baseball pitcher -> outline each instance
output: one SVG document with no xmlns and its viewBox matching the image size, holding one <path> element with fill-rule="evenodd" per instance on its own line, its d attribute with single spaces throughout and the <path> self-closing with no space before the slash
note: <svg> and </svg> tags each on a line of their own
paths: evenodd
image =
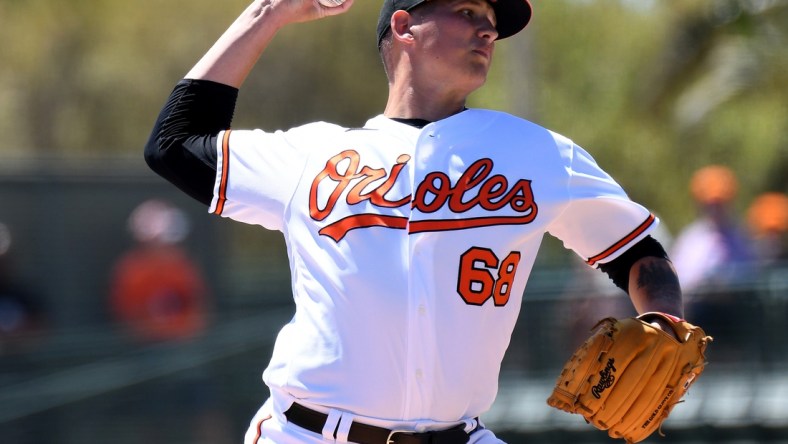
<svg viewBox="0 0 788 444">
<path fill-rule="evenodd" d="M 220 216 L 282 232 L 287 245 L 296 311 L 291 321 L 281 329 L 263 378 L 271 393 L 251 422 L 245 443 L 500 443 L 494 432 L 484 427 L 483 416 L 495 400 L 500 366 L 518 316 L 523 295 L 542 237 L 548 232 L 628 292 L 638 313 L 657 313 L 639 321 L 669 345 L 691 342 L 672 326 L 684 315 L 677 278 L 663 248 L 649 234 L 659 222 L 649 210 L 630 200 L 614 179 L 599 167 L 590 154 L 569 139 L 523 119 L 497 111 L 466 108 L 466 97 L 485 83 L 497 41 L 520 32 L 533 16 L 528 0 L 383 0 L 377 28 L 377 43 L 388 79 L 389 95 L 384 111 L 356 129 L 323 122 L 273 132 L 232 128 L 231 122 L 239 89 L 280 28 L 348 12 L 354 0 L 255 0 L 175 87 L 160 114 L 144 152 L 151 168 Z M 562 397 L 549 404 L 572 412 L 584 390 L 616 394 L 614 383 L 603 392 L 592 378 L 560 387 Z M 625 359 L 638 353 L 625 347 L 611 364 L 597 351 L 607 383 L 626 370 Z M 635 370 L 657 398 L 674 379 L 650 382 L 648 374 Z M 696 355 L 668 350 L 665 359 L 683 362 Z M 650 424 L 659 424 L 669 407 L 652 413 Z M 593 423 L 603 429 L 618 418 Z M 703 367 L 693 360 L 693 376 Z M 636 435 L 616 435 L 634 442 Z M 599 350 L 613 351 L 608 343 Z"/>
</svg>

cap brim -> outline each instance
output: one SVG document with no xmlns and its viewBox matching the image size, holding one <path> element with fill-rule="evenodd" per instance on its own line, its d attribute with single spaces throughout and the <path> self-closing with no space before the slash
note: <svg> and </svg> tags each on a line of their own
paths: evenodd
<svg viewBox="0 0 788 444">
<path fill-rule="evenodd" d="M 488 0 L 495 11 L 497 23 L 496 28 L 499 40 L 509 37 L 519 32 L 526 27 L 530 20 L 532 15 L 532 8 L 529 0 Z M 389 23 L 392 15 L 396 10 L 401 9 L 409 10 L 417 6 L 427 0 L 414 0 L 404 5 L 403 4 L 395 5 L 393 1 L 384 2 L 378 22 L 377 29 L 378 45 L 379 47 L 383 37 L 389 28 Z"/>
<path fill-rule="evenodd" d="M 530 20 L 532 15 L 532 8 L 529 0 L 491 0 L 490 2 L 496 14 L 497 23 L 496 28 L 498 32 L 498 40 L 503 39 L 516 34 L 526 27 Z"/>
</svg>

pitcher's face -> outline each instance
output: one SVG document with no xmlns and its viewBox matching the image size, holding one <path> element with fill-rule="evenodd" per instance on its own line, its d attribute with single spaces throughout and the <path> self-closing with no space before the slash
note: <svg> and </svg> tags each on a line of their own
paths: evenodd
<svg viewBox="0 0 788 444">
<path fill-rule="evenodd" d="M 420 50 L 420 61 L 435 79 L 453 83 L 459 87 L 465 85 L 469 89 L 469 93 L 483 85 L 490 67 L 494 50 L 494 43 L 498 35 L 495 28 L 496 18 L 491 5 L 485 0 L 430 0 L 412 11 L 416 22 L 412 29 Z"/>
</svg>

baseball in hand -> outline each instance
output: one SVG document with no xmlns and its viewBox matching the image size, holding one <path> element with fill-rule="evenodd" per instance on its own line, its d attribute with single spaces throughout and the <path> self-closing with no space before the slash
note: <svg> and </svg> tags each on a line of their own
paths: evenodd
<svg viewBox="0 0 788 444">
<path fill-rule="evenodd" d="M 346 1 L 344 0 L 318 0 L 318 1 L 322 6 L 331 8 L 332 7 L 337 7 L 341 5 Z"/>
</svg>

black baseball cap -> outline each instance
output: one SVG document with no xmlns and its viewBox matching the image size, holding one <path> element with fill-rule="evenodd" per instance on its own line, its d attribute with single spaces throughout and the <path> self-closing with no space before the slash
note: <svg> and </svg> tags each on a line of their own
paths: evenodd
<svg viewBox="0 0 788 444">
<path fill-rule="evenodd" d="M 497 21 L 496 29 L 498 32 L 498 40 L 512 36 L 522 30 L 529 23 L 532 13 L 532 8 L 529 0 L 488 0 L 492 7 L 496 15 Z M 377 26 L 378 47 L 384 36 L 390 27 L 391 17 L 398 10 L 403 10 L 408 11 L 429 0 L 384 0 Z"/>
</svg>

